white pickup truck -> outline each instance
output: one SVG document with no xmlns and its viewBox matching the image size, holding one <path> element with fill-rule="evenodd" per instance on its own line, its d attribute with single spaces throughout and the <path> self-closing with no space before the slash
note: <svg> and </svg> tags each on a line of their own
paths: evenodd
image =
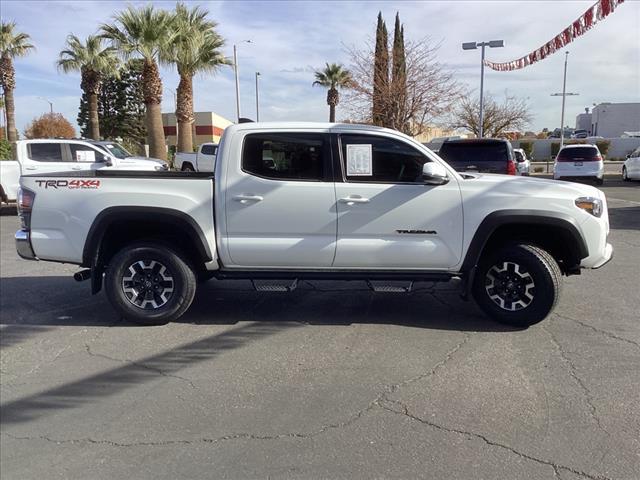
<svg viewBox="0 0 640 480">
<path fill-rule="evenodd" d="M 169 166 L 164 162 L 159 160 L 136 158 L 120 158 L 99 145 L 92 141 L 57 139 L 36 139 L 32 140 L 23 140 L 16 143 L 17 159 L 12 161 L 0 161 L 0 201 L 16 200 L 20 176 L 28 174 L 47 174 L 55 172 L 103 170 L 127 170 L 160 171 L 167 170 Z"/>
<path fill-rule="evenodd" d="M 218 144 L 212 143 L 202 143 L 199 147 L 196 153 L 176 153 L 174 161 L 174 169 L 179 171 L 196 172 L 206 172 L 213 173 L 215 166 L 216 155 L 218 148 Z"/>
<path fill-rule="evenodd" d="M 581 268 L 599 268 L 611 259 L 614 248 L 606 241 L 610 230 L 605 195 L 593 186 L 516 176 L 488 174 L 459 174 L 425 146 L 393 130 L 359 125 L 282 123 L 276 124 L 245 123 L 228 127 L 221 140 L 215 175 L 175 172 L 142 176 L 133 172 L 80 172 L 22 176 L 19 207 L 23 228 L 16 233 L 16 247 L 22 258 L 79 264 L 84 269 L 75 274 L 77 280 L 91 279 L 93 294 L 104 284 L 109 301 L 121 316 L 140 323 L 164 323 L 180 317 L 192 303 L 198 279 L 251 279 L 258 290 L 287 291 L 294 289 L 299 279 L 364 280 L 376 291 L 409 291 L 414 281 L 444 281 L 461 277 L 463 299 L 470 293 L 487 314 L 501 322 L 525 327 L 544 319 L 557 304 L 562 275 L 578 274 Z"/>
</svg>

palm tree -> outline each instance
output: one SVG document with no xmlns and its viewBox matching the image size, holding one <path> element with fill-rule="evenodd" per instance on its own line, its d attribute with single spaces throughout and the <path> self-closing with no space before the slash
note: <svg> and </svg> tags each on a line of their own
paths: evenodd
<svg viewBox="0 0 640 480">
<path fill-rule="evenodd" d="M 222 65 L 227 65 L 231 63 L 220 51 L 224 44 L 224 40 L 215 30 L 217 24 L 207 18 L 209 12 L 197 6 L 191 10 L 182 3 L 177 3 L 174 20 L 177 33 L 177 37 L 167 50 L 161 53 L 161 59 L 166 63 L 175 64 L 180 77 L 177 93 L 176 106 L 176 117 L 178 128 L 177 151 L 182 152 L 193 152 L 193 145 L 192 124 L 194 120 L 193 105 L 193 77 L 197 72 L 213 73 Z"/>
<path fill-rule="evenodd" d="M 151 156 L 159 159 L 166 160 L 166 147 L 161 112 L 162 90 L 162 81 L 160 77 L 157 61 L 161 52 L 166 50 L 176 37 L 173 15 L 166 11 L 154 9 L 151 4 L 137 9 L 131 6 L 114 16 L 114 23 L 101 25 L 102 36 L 110 40 L 123 59 L 127 60 L 134 55 L 141 57 L 143 61 L 142 85 L 146 112 L 146 122 Z"/>
<path fill-rule="evenodd" d="M 313 85 L 319 85 L 328 88 L 327 99 L 327 103 L 330 108 L 330 112 L 329 121 L 333 123 L 335 120 L 335 109 L 339 102 L 339 95 L 338 88 L 343 88 L 348 87 L 351 81 L 351 76 L 349 71 L 343 68 L 342 64 L 332 64 L 326 63 L 326 67 L 321 71 L 316 71 L 315 76 L 316 80 Z"/>
<path fill-rule="evenodd" d="M 12 59 L 25 56 L 36 48 L 30 42 L 30 37 L 28 34 L 16 32 L 16 22 L 0 22 L 0 85 L 3 87 L 7 125 L 7 134 L 9 142 L 15 142 L 17 139 L 17 133 L 15 125 L 15 105 L 14 100 L 15 78 L 15 71 Z"/>
<path fill-rule="evenodd" d="M 69 34 L 66 44 L 67 49 L 61 51 L 57 64 L 58 68 L 67 73 L 78 70 L 81 74 L 81 88 L 88 97 L 89 115 L 90 137 L 95 140 L 99 140 L 100 136 L 98 112 L 98 98 L 104 74 L 117 74 L 118 60 L 115 55 L 116 51 L 113 47 L 103 47 L 101 37 L 89 35 L 84 45 L 78 37 Z"/>
</svg>

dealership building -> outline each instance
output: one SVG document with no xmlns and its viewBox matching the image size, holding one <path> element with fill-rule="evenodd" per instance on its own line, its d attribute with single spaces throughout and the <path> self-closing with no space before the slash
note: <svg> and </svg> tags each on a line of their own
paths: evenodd
<svg viewBox="0 0 640 480">
<path fill-rule="evenodd" d="M 640 131 L 640 103 L 602 103 L 593 107 L 591 113 L 587 109 L 576 117 L 576 129 L 580 129 L 587 130 L 589 135 L 607 138 L 614 138 L 623 136 L 627 132 L 636 132 Z"/>
<path fill-rule="evenodd" d="M 195 121 L 192 125 L 194 146 L 209 142 L 213 142 L 218 143 L 225 128 L 233 123 L 233 122 L 213 112 L 194 112 Z M 177 141 L 177 130 L 176 117 L 174 113 L 162 113 L 163 127 L 167 145 L 176 145 Z"/>
</svg>

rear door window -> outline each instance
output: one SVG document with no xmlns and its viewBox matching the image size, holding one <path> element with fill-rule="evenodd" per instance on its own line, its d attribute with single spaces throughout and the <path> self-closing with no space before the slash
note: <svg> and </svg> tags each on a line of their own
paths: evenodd
<svg viewBox="0 0 640 480">
<path fill-rule="evenodd" d="M 245 137 L 242 156 L 242 168 L 245 172 L 264 178 L 279 180 L 321 181 L 331 179 L 330 171 L 327 171 L 330 165 L 329 159 L 330 151 L 328 136 L 324 134 L 310 133 L 261 133 L 257 134 L 249 134 Z"/>
<path fill-rule="evenodd" d="M 29 159 L 40 162 L 63 162 L 62 145 L 61 143 L 30 143 L 28 146 Z"/>
<path fill-rule="evenodd" d="M 560 151 L 557 158 L 558 162 L 591 161 L 596 161 L 600 160 L 600 156 L 598 150 L 594 147 L 575 147 L 573 148 L 565 148 Z"/>
</svg>

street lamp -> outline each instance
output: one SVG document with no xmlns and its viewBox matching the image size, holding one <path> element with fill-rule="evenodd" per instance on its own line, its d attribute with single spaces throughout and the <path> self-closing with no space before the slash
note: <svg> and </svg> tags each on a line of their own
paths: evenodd
<svg viewBox="0 0 640 480">
<path fill-rule="evenodd" d="M 259 122 L 259 90 L 258 77 L 260 76 L 260 72 L 255 72 L 255 81 L 256 101 L 256 122 Z"/>
<path fill-rule="evenodd" d="M 240 94 L 239 77 L 239 73 L 237 53 L 237 45 L 235 44 L 233 45 L 234 65 L 235 76 L 236 98 L 236 107 L 237 119 L 239 123 L 241 113 L 240 112 Z M 244 40 L 239 43 L 252 43 L 252 40 Z"/>
<path fill-rule="evenodd" d="M 53 103 L 51 101 L 44 97 L 38 96 L 37 98 L 45 101 L 49 103 L 50 107 L 50 113 L 53 113 Z"/>
<path fill-rule="evenodd" d="M 480 93 L 480 103 L 479 126 L 479 138 L 483 138 L 483 108 L 484 104 L 483 95 L 484 70 L 485 52 L 485 46 L 492 48 L 504 47 L 504 40 L 492 40 L 494 41 L 482 42 L 466 42 L 462 44 L 462 50 L 468 50 L 477 49 L 477 47 L 481 47 L 481 70 Z"/>
<path fill-rule="evenodd" d="M 563 84 L 563 89 L 562 93 L 555 93 L 550 96 L 562 96 L 561 120 L 560 131 L 560 150 L 564 144 L 564 124 L 565 104 L 565 100 L 567 96 L 576 96 L 580 94 L 578 93 L 566 92 L 566 85 L 567 65 L 569 52 L 567 50 L 565 53 L 564 71 Z"/>
</svg>

